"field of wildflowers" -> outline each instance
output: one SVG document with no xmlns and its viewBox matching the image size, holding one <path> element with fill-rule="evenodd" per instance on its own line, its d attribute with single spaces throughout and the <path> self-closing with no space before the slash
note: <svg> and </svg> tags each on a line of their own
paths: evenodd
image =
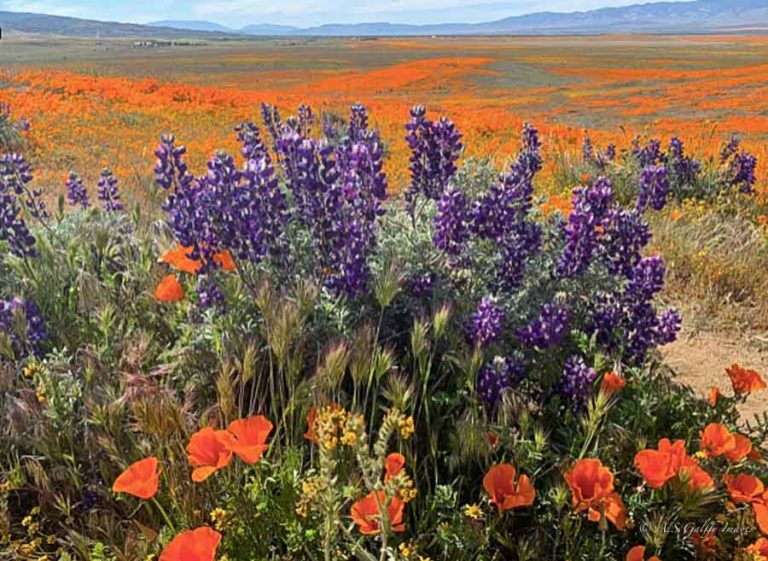
<svg viewBox="0 0 768 561">
<path fill-rule="evenodd" d="M 415 87 L 423 73 L 439 72 L 445 85 L 488 72 L 487 60 L 480 57 L 412 60 L 346 77 L 329 72 L 303 101 L 292 106 L 298 94 L 260 92 L 34 68 L 5 74 L 0 137 L 0 558 L 41 561 L 507 560 L 768 560 L 768 414 L 742 419 L 738 409 L 750 395 L 767 389 L 762 374 L 737 362 L 721 375 L 731 388 L 714 387 L 705 399 L 677 381 L 658 350 L 678 338 L 684 318 L 667 300 L 683 292 L 689 300 L 715 301 L 726 296 L 750 311 L 750 326 L 763 326 L 765 273 L 754 268 L 766 258 L 761 144 L 710 134 L 707 147 L 685 135 L 616 137 L 549 121 L 542 129 L 525 122 L 513 133 L 495 104 L 452 121 L 449 95 L 428 108 L 388 102 L 386 92 Z M 113 154 L 108 124 L 121 128 L 140 138 L 153 122 L 155 139 L 141 148 L 129 141 Z M 369 106 L 321 100 L 354 88 L 380 88 Z M 218 131 L 227 118 L 228 139 L 194 134 L 201 118 Z M 752 71 L 732 72 L 745 89 L 753 86 Z M 93 146 L 87 155 L 58 141 Z M 734 266 L 719 272 L 718 254 Z M 393 47 L 419 51 L 410 41 Z"/>
</svg>

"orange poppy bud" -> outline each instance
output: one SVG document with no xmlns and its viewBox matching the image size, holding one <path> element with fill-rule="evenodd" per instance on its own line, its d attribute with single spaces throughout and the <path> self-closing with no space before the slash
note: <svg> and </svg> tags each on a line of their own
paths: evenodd
<svg viewBox="0 0 768 561">
<path fill-rule="evenodd" d="M 199 528 L 183 532 L 178 535 L 168 544 L 160 555 L 159 561 L 214 561 L 217 549 L 222 537 L 220 533 L 208 527 L 199 527 Z"/>
<path fill-rule="evenodd" d="M 360 532 L 365 535 L 376 535 L 380 533 L 381 511 L 379 504 L 386 511 L 392 531 L 397 532 L 402 532 L 406 529 L 402 522 L 403 518 L 404 502 L 400 499 L 393 496 L 387 505 L 387 497 L 384 491 L 377 492 L 372 492 L 354 503 L 351 508 L 351 515 L 353 522 L 357 525 Z"/>
<path fill-rule="evenodd" d="M 401 454 L 397 453 L 390 453 L 385 460 L 385 482 L 398 475 L 404 467 L 407 459 Z"/>
<path fill-rule="evenodd" d="M 133 463 L 129 466 L 117 477 L 112 486 L 112 490 L 117 493 L 126 493 L 145 500 L 151 499 L 156 495 L 159 483 L 158 460 L 156 457 L 149 457 Z"/>
<path fill-rule="evenodd" d="M 709 398 L 709 402 L 712 407 L 716 407 L 717 404 L 722 394 L 719 388 L 714 386 L 710 389 Z"/>
<path fill-rule="evenodd" d="M 626 381 L 620 376 L 613 372 L 607 372 L 604 377 L 601 386 L 601 391 L 606 394 L 609 395 L 625 387 Z"/>
</svg>

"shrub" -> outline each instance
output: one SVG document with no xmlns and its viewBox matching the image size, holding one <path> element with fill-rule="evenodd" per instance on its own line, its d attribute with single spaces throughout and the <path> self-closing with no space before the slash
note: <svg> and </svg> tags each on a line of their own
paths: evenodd
<svg viewBox="0 0 768 561">
<path fill-rule="evenodd" d="M 655 174 L 626 207 L 605 175 L 574 188 L 571 207 L 553 211 L 535 199 L 534 181 L 542 165 L 537 129 L 526 124 L 517 158 L 499 175 L 485 161 L 459 166 L 461 134 L 448 119 L 430 120 L 424 108 L 413 108 L 408 126 L 411 183 L 403 200 L 388 200 L 381 140 L 359 104 L 345 121 L 326 119 L 330 138 L 312 136 L 316 116 L 305 106 L 283 121 L 275 108 L 263 107 L 267 143 L 253 122 L 237 126 L 243 162 L 223 152 L 213 156 L 204 175 L 194 176 L 184 161 L 185 149 L 167 135 L 156 150 L 155 181 L 166 193 L 162 220 L 123 214 L 116 179 L 106 170 L 99 183 L 100 210 L 93 207 L 76 175 L 68 179 L 69 202 L 79 210 L 51 217 L 35 191 L 24 159 L 3 159 L 4 214 L 13 226 L 0 231 L 7 252 L 1 282 L 14 321 L 0 321 L 7 344 L 2 367 L 3 409 L 9 421 L 2 430 L 5 546 L 20 558 L 142 559 L 161 551 L 160 560 L 188 559 L 180 553 L 195 543 L 200 560 L 223 554 L 229 559 L 539 559 L 544 542 L 553 559 L 623 559 L 630 546 L 644 544 L 668 560 L 689 556 L 695 548 L 714 548 L 735 556 L 765 532 L 762 495 L 731 509 L 723 485 L 737 502 L 734 473 L 768 476 L 759 458 L 768 428 L 768 418 L 737 430 L 736 404 L 763 382 L 756 372 L 733 369 L 735 397 L 714 396 L 710 405 L 675 383 L 657 359 L 656 347 L 674 340 L 681 321 L 675 309 L 656 309 L 666 270 L 662 259 L 646 250 L 651 236 L 647 215 L 663 207 L 667 197 Z M 708 520 L 724 517 L 740 527 L 739 533 L 708 534 Z"/>
</svg>

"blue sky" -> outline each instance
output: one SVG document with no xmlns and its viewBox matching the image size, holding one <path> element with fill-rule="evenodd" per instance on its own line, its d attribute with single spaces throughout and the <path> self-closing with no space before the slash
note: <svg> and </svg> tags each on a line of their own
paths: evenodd
<svg viewBox="0 0 768 561">
<path fill-rule="evenodd" d="M 599 7 L 630 5 L 648 0 L 508 0 L 504 1 L 482 0 L 0 0 L 0 9 L 41 13 L 117 21 L 143 23 L 166 19 L 207 20 L 235 27 L 256 23 L 271 23 L 308 26 L 334 22 L 348 23 L 364 21 L 386 21 L 404 23 L 479 22 L 544 10 L 561 11 L 587 10 Z"/>
</svg>

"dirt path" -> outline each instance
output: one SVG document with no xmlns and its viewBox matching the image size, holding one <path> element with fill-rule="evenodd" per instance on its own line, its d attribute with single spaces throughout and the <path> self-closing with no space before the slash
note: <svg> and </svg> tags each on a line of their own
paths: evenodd
<svg viewBox="0 0 768 561">
<path fill-rule="evenodd" d="M 725 372 L 727 367 L 736 362 L 745 367 L 757 370 L 764 378 L 768 377 L 768 342 L 762 343 L 754 339 L 747 339 L 716 333 L 684 333 L 676 342 L 661 349 L 666 362 L 677 371 L 681 381 L 690 385 L 701 395 L 708 395 L 711 386 L 719 386 L 725 395 L 731 395 L 731 387 L 730 380 Z M 743 418 L 751 420 L 756 413 L 768 412 L 768 389 L 751 396 L 740 410 Z"/>
</svg>

